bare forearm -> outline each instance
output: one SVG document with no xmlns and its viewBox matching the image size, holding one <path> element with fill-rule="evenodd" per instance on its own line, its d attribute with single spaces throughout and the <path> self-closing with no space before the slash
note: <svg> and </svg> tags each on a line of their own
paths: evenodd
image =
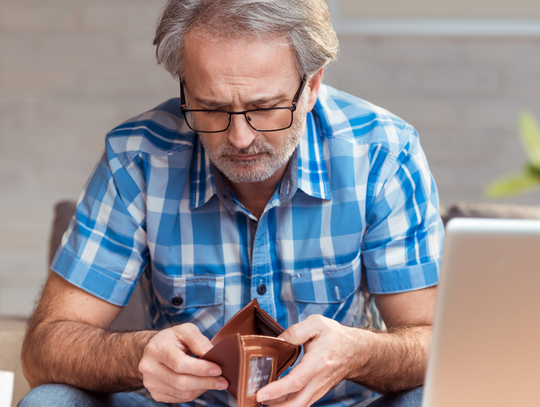
<svg viewBox="0 0 540 407">
<path fill-rule="evenodd" d="M 361 347 L 363 353 L 357 360 L 361 361 L 360 365 L 355 367 L 355 371 L 348 379 L 363 385 L 368 388 L 381 394 L 396 392 L 412 388 L 423 384 L 431 335 L 431 326 L 417 326 L 413 327 L 395 329 L 383 332 L 372 332 L 368 347 Z M 364 341 L 366 336 L 361 335 Z"/>
<path fill-rule="evenodd" d="M 29 331 L 23 347 L 23 364 L 25 375 L 33 387 L 47 383 L 64 383 L 99 392 L 118 392 L 142 387 L 142 374 L 137 370 L 146 344 L 157 332 L 152 331 L 128 332 L 124 333 L 112 332 L 78 322 L 69 321 L 41 322 Z"/>
</svg>

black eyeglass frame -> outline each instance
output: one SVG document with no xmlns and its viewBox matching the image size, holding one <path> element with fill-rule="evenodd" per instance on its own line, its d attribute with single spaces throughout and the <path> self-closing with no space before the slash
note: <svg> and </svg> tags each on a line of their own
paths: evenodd
<svg viewBox="0 0 540 407">
<path fill-rule="evenodd" d="M 307 78 L 303 76 L 300 86 L 295 95 L 292 102 L 292 106 L 288 107 L 281 107 L 267 108 L 253 109 L 239 112 L 219 110 L 219 112 L 228 113 L 229 115 L 229 121 L 227 126 L 224 130 L 216 131 L 205 131 L 197 130 L 191 127 L 186 117 L 186 123 L 191 130 L 202 133 L 220 133 L 228 130 L 232 121 L 232 115 L 243 115 L 251 128 L 257 131 L 272 132 L 285 130 L 291 127 L 294 119 L 293 113 L 297 110 L 298 103 L 307 82 Z M 266 130 L 258 129 L 253 126 L 248 118 L 247 113 L 259 111 L 270 111 L 273 110 L 291 110 L 291 121 L 289 125 L 280 129 Z M 181 112 L 185 117 L 187 112 L 213 112 L 212 110 L 200 109 L 186 109 L 186 100 L 184 90 L 184 85 L 182 81 L 180 81 Z"/>
</svg>

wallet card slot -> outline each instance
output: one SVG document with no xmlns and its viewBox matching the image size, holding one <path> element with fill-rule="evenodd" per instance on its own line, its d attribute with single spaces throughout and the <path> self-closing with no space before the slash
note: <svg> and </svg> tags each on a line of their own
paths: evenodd
<svg viewBox="0 0 540 407">
<path fill-rule="evenodd" d="M 272 328 L 267 325 L 263 323 L 259 323 L 257 327 L 259 332 L 257 333 L 260 335 L 266 336 L 275 337 L 279 336 L 279 333 L 276 333 Z"/>
<path fill-rule="evenodd" d="M 238 333 L 242 335 L 251 335 L 258 334 L 258 331 L 255 311 L 259 305 L 255 299 L 230 319 L 211 340 L 212 344 L 215 345 L 225 338 L 233 334 Z"/>
<path fill-rule="evenodd" d="M 269 316 L 265 315 L 264 311 L 258 308 L 255 308 L 255 312 L 257 328 L 261 335 L 277 337 L 284 332 L 283 328 L 273 320 Z"/>
</svg>

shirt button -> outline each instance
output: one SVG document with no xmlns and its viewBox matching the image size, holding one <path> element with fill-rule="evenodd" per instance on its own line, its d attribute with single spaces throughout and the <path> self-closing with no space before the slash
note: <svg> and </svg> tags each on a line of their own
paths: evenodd
<svg viewBox="0 0 540 407">
<path fill-rule="evenodd" d="M 261 284 L 257 287 L 257 291 L 259 295 L 263 295 L 265 294 L 267 289 L 266 286 L 267 285 Z"/>
<path fill-rule="evenodd" d="M 183 303 L 183 298 L 181 296 L 177 296 L 172 299 L 172 304 L 175 306 L 181 306 Z"/>
</svg>

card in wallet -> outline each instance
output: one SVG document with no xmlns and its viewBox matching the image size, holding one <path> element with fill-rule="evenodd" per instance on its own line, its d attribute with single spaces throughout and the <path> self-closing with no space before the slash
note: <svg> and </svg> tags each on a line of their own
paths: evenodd
<svg viewBox="0 0 540 407">
<path fill-rule="evenodd" d="M 269 383 L 274 381 L 288 368 L 294 364 L 301 351 L 301 345 L 297 346 L 277 338 L 284 330 L 273 318 L 260 308 L 257 299 L 254 299 L 227 322 L 211 341 L 214 347 L 201 358 L 220 365 L 223 377 L 229 382 L 228 391 L 237 399 L 238 407 L 254 407 L 262 405 L 256 401 L 256 392 Z"/>
</svg>

